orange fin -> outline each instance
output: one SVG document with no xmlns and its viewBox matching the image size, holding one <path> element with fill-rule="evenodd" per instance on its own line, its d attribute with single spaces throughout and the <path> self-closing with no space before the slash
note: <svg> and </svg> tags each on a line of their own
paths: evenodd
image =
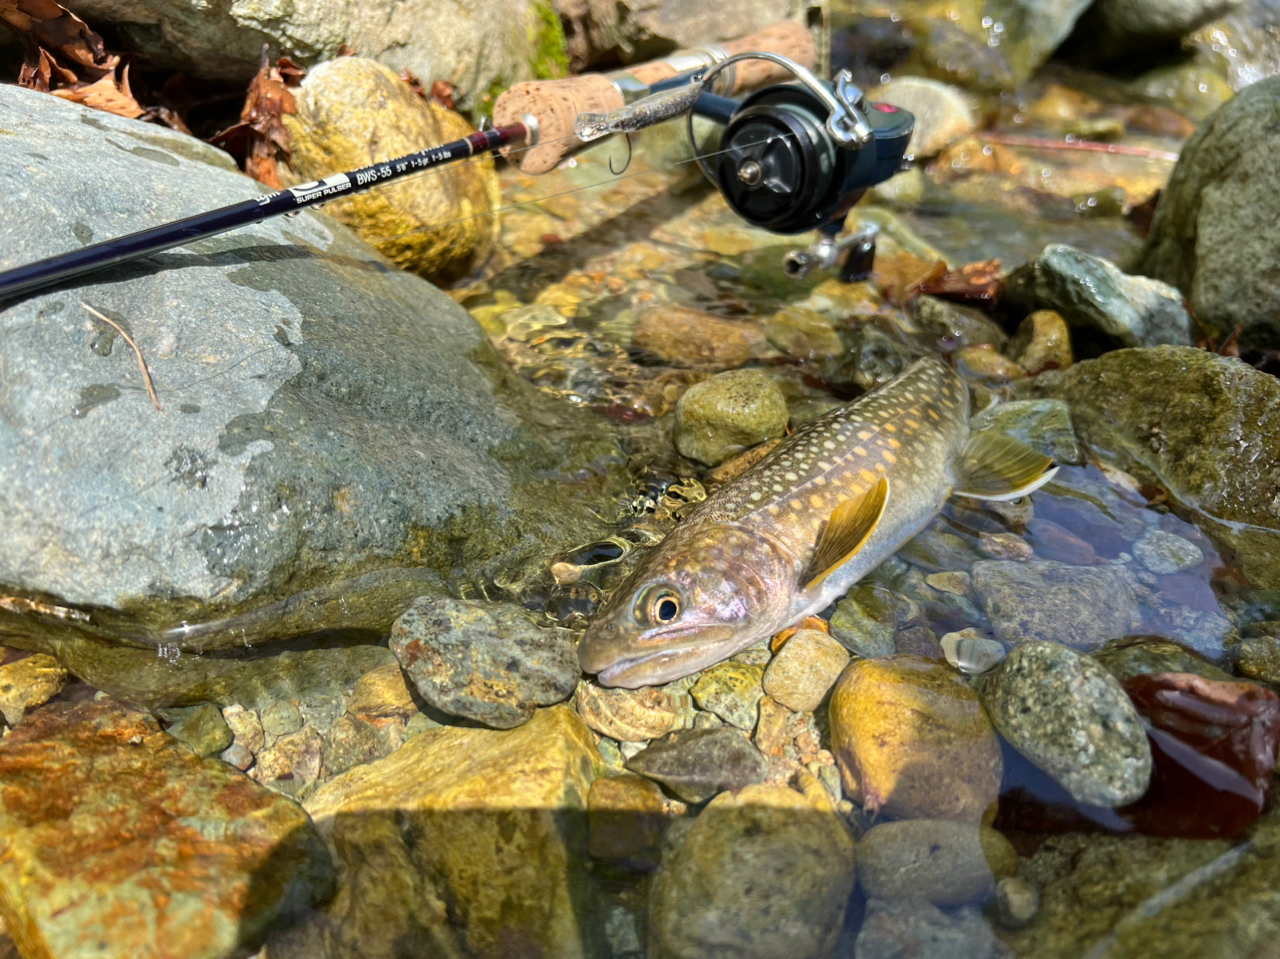
<svg viewBox="0 0 1280 959">
<path fill-rule="evenodd" d="M 868 492 L 840 504 L 832 514 L 821 537 L 806 576 L 805 590 L 811 589 L 848 561 L 865 543 L 878 524 L 884 510 L 888 495 L 888 479 L 882 476 Z"/>
</svg>

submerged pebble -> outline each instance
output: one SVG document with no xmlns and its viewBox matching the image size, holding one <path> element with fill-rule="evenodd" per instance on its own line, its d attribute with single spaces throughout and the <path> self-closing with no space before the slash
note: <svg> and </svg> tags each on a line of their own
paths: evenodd
<svg viewBox="0 0 1280 959">
<path fill-rule="evenodd" d="M 588 847 L 591 855 L 598 858 L 618 860 L 641 867 L 652 867 L 658 864 L 663 831 L 666 825 L 665 800 L 660 788 L 652 781 L 631 772 L 617 776 L 599 777 L 592 784 L 587 799 Z"/>
<path fill-rule="evenodd" d="M 736 368 L 768 350 L 765 336 L 752 324 L 726 319 L 704 311 L 669 305 L 639 311 L 632 332 L 632 344 L 674 364 L 720 370 Z"/>
<path fill-rule="evenodd" d="M 1006 655 L 1006 650 L 1001 642 L 981 636 L 975 629 L 970 629 L 946 634 L 939 639 L 939 643 L 949 663 L 966 675 L 977 675 L 988 671 L 1000 663 Z"/>
<path fill-rule="evenodd" d="M 1003 766 L 999 742 L 975 692 L 948 665 L 929 662 L 911 655 L 897 654 L 878 660 L 855 660 L 844 671 L 831 695 L 830 713 L 832 750 L 840 766 L 846 793 L 870 813 L 900 818 L 930 818 L 972 822 L 984 821 L 992 814 L 999 791 Z"/>
<path fill-rule="evenodd" d="M 1164 575 L 1178 573 L 1196 566 L 1203 560 L 1203 553 L 1195 544 L 1184 538 L 1165 531 L 1156 529 L 1147 533 L 1133 545 L 1133 556 L 1144 566 L 1153 573 Z"/>
<path fill-rule="evenodd" d="M 701 803 L 726 789 L 738 790 L 750 784 L 764 782 L 769 767 L 763 755 L 739 730 L 727 727 L 676 731 L 631 756 L 626 763 L 626 768 L 666 786 L 688 803 Z"/>
<path fill-rule="evenodd" d="M 1031 924 L 1039 913 L 1040 905 L 1039 893 L 1035 886 L 1025 880 L 1015 876 L 998 879 L 989 908 L 990 914 L 1002 928 L 1014 931 L 1025 928 Z"/>
<path fill-rule="evenodd" d="M 1042 641 L 1028 641 L 1014 648 L 1000 666 L 980 685 L 982 701 L 996 728 L 1008 743 L 1062 785 L 1079 803 L 1115 807 L 1135 801 L 1145 793 L 1151 777 L 1152 757 L 1142 720 L 1119 682 L 1098 663 L 1064 646 Z"/>
<path fill-rule="evenodd" d="M 918 954 L 923 959 L 990 959 L 997 954 L 999 942 L 976 907 L 966 907 L 946 913 L 921 896 L 901 899 L 872 899 L 868 901 L 863 922 L 856 939 L 855 959 L 901 959 L 904 955 L 904 944 L 920 943 Z"/>
<path fill-rule="evenodd" d="M 984 561 L 973 564 L 973 587 L 999 639 L 1011 645 L 1033 641 L 1050 641 L 1088 650 L 1130 633 L 1140 620 L 1131 573 L 1120 567 L 1078 567 L 1052 561 L 1033 560 L 1025 563 L 1002 561 Z"/>
<path fill-rule="evenodd" d="M 894 636 L 897 626 L 897 605 L 887 588 L 875 586 L 870 588 L 857 587 L 838 603 L 829 621 L 831 635 L 851 653 L 866 658 L 876 658 L 894 653 Z"/>
<path fill-rule="evenodd" d="M 682 455 L 714 467 L 747 448 L 766 440 L 782 436 L 786 428 L 788 417 L 787 404 L 781 390 L 769 376 L 755 368 L 722 373 L 689 388 L 677 403 L 674 432 L 675 445 Z"/>
<path fill-rule="evenodd" d="M 1017 870 L 1018 856 L 1010 842 L 995 829 L 978 824 L 943 820 L 916 819 L 877 824 L 859 840 L 857 851 L 859 884 L 867 898 L 899 899 L 920 896 L 938 905 L 957 905 L 978 900 L 991 888 L 996 879 L 1013 875 Z"/>
<path fill-rule="evenodd" d="M 1046 370 L 1067 368 L 1072 365 L 1074 359 L 1071 346 L 1070 335 L 1066 322 L 1059 313 L 1050 310 L 1037 310 L 1028 315 L 1020 324 L 1008 347 L 1008 354 L 1032 375 Z"/>
<path fill-rule="evenodd" d="M 818 707 L 849 661 L 849 654 L 843 645 L 821 630 L 801 629 L 791 637 L 773 659 L 763 677 L 763 688 L 774 700 L 796 712 L 812 711 Z"/>
<path fill-rule="evenodd" d="M 441 711 L 478 721 L 495 728 L 511 728 L 531 719 L 537 707 L 563 702 L 574 692 L 581 674 L 569 629 L 538 627 L 522 607 L 509 603 L 480 603 L 463 600 L 420 597 L 392 626 L 390 647 L 424 699 Z"/>
<path fill-rule="evenodd" d="M 765 694 L 760 684 L 764 673 L 763 667 L 730 661 L 713 666 L 703 671 L 689 691 L 693 699 L 702 710 L 706 710 L 735 727 L 750 732 L 756 724 L 759 700 Z"/>
<path fill-rule="evenodd" d="M 694 720 L 694 711 L 688 695 L 673 687 L 642 687 L 638 689 L 606 688 L 584 679 L 579 685 L 575 700 L 577 710 L 589 727 L 603 736 L 622 742 L 638 742 L 659 738 L 676 729 L 689 728 Z"/>
<path fill-rule="evenodd" d="M 1170 672 L 1195 674 L 1211 680 L 1231 680 L 1231 676 L 1193 650 L 1158 636 L 1133 636 L 1113 641 L 1090 655 L 1121 682 L 1138 675 Z"/>
<path fill-rule="evenodd" d="M 204 757 L 218 755 L 232 745 L 233 735 L 219 708 L 211 703 L 203 703 L 195 706 L 178 709 L 161 710 L 157 713 L 170 724 L 166 730 L 171 735 L 190 746 L 197 755 Z"/>
<path fill-rule="evenodd" d="M 46 654 L 36 653 L 0 666 L 0 711 L 9 727 L 17 726 L 28 711 L 46 702 L 63 689 L 67 681 L 68 673 L 54 657 Z"/>
<path fill-rule="evenodd" d="M 704 959 L 723 956 L 744 959 L 822 959 L 829 954 L 839 932 L 855 876 L 853 837 L 816 782 L 802 794 L 781 785 L 755 785 L 717 797 L 694 821 L 682 844 L 667 855 L 653 883 L 650 900 L 651 958 L 656 959 Z"/>
</svg>

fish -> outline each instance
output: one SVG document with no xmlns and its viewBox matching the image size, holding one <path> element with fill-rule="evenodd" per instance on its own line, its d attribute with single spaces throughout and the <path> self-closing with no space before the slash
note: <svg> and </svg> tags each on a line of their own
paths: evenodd
<svg viewBox="0 0 1280 959">
<path fill-rule="evenodd" d="M 1013 500 L 1037 490 L 1058 471 L 1052 459 L 1001 433 L 970 431 L 970 399 L 966 383 L 947 363 L 926 355 L 883 386 L 799 428 L 763 460 L 700 504 L 644 558 L 602 605 L 579 643 L 579 664 L 602 685 L 635 688 L 670 682 L 717 663 L 827 607 L 926 526 L 954 493 L 986 500 Z"/>
</svg>

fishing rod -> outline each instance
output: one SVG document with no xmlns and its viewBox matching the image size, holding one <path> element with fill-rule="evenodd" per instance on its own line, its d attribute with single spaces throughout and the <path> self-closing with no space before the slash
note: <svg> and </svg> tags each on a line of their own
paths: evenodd
<svg viewBox="0 0 1280 959">
<path fill-rule="evenodd" d="M 60 282 L 278 216 L 291 214 L 307 207 L 321 205 L 341 196 L 363 192 L 373 186 L 502 148 L 516 142 L 537 143 L 537 119 L 530 115 L 522 121 L 484 130 L 450 142 L 245 201 L 88 246 L 0 273 L 0 300 L 52 286 Z"/>
<path fill-rule="evenodd" d="M 455 141 L 88 246 L 0 273 L 0 301 L 279 215 L 285 215 L 460 160 L 502 150 L 524 173 L 544 173 L 595 138 L 614 132 L 628 133 L 687 114 L 691 144 L 694 113 L 726 125 L 714 173 L 694 146 L 695 159 L 739 216 L 772 232 L 795 233 L 817 228 L 820 239 L 807 251 L 792 251 L 783 262 L 788 274 L 799 278 L 815 267 L 832 267 L 843 249 L 854 250 L 840 276 L 856 280 L 869 271 L 875 245 L 874 225 L 836 240 L 853 205 L 868 188 L 900 170 L 914 121 L 911 114 L 883 104 L 868 104 L 843 70 L 831 85 L 817 79 L 803 61 L 814 62 L 814 44 L 807 28 L 786 22 L 734 43 L 700 48 L 614 74 L 518 84 L 498 98 L 493 113 L 495 125 Z M 793 75 L 798 83 L 769 86 L 741 102 L 728 95 L 777 77 Z"/>
</svg>

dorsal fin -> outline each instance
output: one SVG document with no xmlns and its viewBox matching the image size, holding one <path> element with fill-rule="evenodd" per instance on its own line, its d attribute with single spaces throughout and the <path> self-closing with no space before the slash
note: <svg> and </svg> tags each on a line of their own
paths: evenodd
<svg viewBox="0 0 1280 959">
<path fill-rule="evenodd" d="M 992 432 L 979 432 L 971 436 L 963 451 L 959 481 L 954 493 L 979 499 L 994 500 L 1011 500 L 1029 494 L 1053 478 L 1057 471 L 1051 458 L 1008 436 Z"/>
<path fill-rule="evenodd" d="M 888 496 L 888 479 L 881 476 L 877 483 L 866 493 L 842 502 L 833 512 L 824 530 L 806 574 L 805 590 L 812 588 L 844 564 L 863 546 L 882 516 Z"/>
</svg>

